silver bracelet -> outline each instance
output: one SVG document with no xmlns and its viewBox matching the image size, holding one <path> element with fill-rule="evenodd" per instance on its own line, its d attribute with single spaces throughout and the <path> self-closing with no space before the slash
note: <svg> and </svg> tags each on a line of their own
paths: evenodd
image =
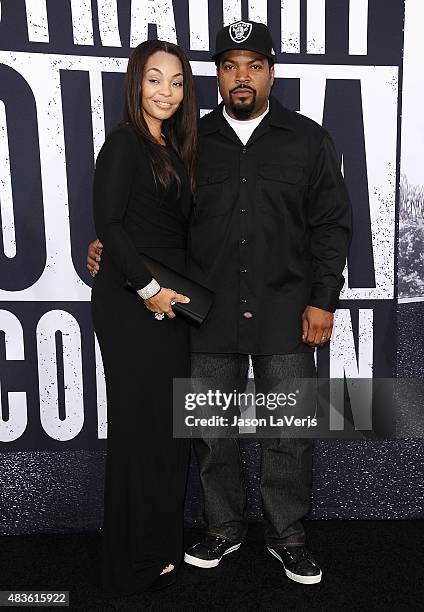
<svg viewBox="0 0 424 612">
<path fill-rule="evenodd" d="M 153 278 L 152 278 L 151 282 L 147 285 L 141 289 L 137 290 L 138 295 L 144 300 L 149 299 L 159 292 L 161 289 L 161 287 L 157 281 Z"/>
</svg>

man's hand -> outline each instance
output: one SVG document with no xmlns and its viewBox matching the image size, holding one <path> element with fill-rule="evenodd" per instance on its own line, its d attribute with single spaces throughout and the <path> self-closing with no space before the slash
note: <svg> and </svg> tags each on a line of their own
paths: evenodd
<svg viewBox="0 0 424 612">
<path fill-rule="evenodd" d="M 175 318 L 175 315 L 172 309 L 172 302 L 188 303 L 190 300 L 187 296 L 177 293 L 171 289 L 166 288 L 162 288 L 156 295 L 151 298 L 144 301 L 145 306 L 151 311 L 155 313 L 165 313 L 170 318 Z"/>
<path fill-rule="evenodd" d="M 87 253 L 87 267 L 90 273 L 94 277 L 98 273 L 103 247 L 102 243 L 97 239 L 92 242 L 89 245 Z"/>
<path fill-rule="evenodd" d="M 322 309 L 311 306 L 307 306 L 302 315 L 302 341 L 312 347 L 321 347 L 330 339 L 332 331 L 334 317 L 333 313 Z"/>
</svg>

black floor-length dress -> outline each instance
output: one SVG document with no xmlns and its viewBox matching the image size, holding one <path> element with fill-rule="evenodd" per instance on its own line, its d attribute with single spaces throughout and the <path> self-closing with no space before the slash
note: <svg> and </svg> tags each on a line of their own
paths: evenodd
<svg viewBox="0 0 424 612">
<path fill-rule="evenodd" d="M 172 438 L 172 379 L 189 376 L 189 338 L 187 325 L 179 318 L 158 321 L 136 293 L 128 289 L 127 280 L 137 289 L 145 286 L 152 280 L 140 257 L 140 253 L 145 253 L 183 273 L 185 269 L 187 228 L 191 205 L 191 199 L 187 176 L 180 160 L 167 144 L 169 153 L 181 180 L 180 197 L 175 185 L 165 193 L 152 173 L 145 143 L 130 124 L 122 124 L 110 133 L 97 159 L 94 186 L 94 215 L 97 234 L 104 247 L 100 268 L 92 292 L 92 315 L 103 358 L 106 382 L 108 411 L 108 430 L 103 537 L 102 580 L 104 589 L 118 594 L 130 594 L 148 587 L 168 563 L 178 566 L 182 559 L 183 509 L 188 458 L 189 440 Z"/>
</svg>

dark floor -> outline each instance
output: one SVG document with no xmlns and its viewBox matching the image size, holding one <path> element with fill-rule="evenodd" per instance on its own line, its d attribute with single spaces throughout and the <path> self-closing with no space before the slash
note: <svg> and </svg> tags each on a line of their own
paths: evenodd
<svg viewBox="0 0 424 612">
<path fill-rule="evenodd" d="M 294 583 L 285 577 L 281 565 L 264 548 L 260 524 L 252 524 L 247 539 L 239 551 L 225 558 L 219 567 L 211 570 L 197 569 L 187 565 L 182 568 L 178 584 L 159 593 L 112 599 L 103 597 L 98 585 L 97 567 L 99 563 L 100 533 L 65 535 L 42 535 L 8 536 L 0 538 L 0 590 L 23 589 L 70 590 L 70 609 L 97 611 L 110 610 L 198 611 L 203 610 L 307 611 L 316 610 L 325 612 L 351 610 L 417 611 L 424 608 L 423 583 L 423 539 L 422 521 L 334 521 L 307 521 L 310 548 L 323 570 L 323 579 L 319 585 L 302 585 Z M 200 531 L 190 528 L 186 533 L 187 545 L 197 541 Z"/>
</svg>

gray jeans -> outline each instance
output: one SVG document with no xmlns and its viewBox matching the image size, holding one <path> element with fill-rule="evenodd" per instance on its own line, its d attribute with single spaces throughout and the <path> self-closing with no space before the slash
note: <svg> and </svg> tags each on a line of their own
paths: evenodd
<svg viewBox="0 0 424 612">
<path fill-rule="evenodd" d="M 300 545 L 305 543 L 305 532 L 300 520 L 309 511 L 312 479 L 312 441 L 308 439 L 281 438 L 275 439 L 260 439 L 262 450 L 260 484 L 266 544 L 274 546 L 283 545 Z M 239 440 L 232 438 L 196 438 L 193 442 L 198 461 L 204 500 L 204 511 L 208 534 L 220 536 L 230 541 L 237 542 L 243 539 L 247 529 L 246 512 L 246 492 L 239 450 Z M 220 354 L 192 353 L 191 378 L 219 378 L 227 388 L 241 392 L 245 389 L 249 363 L 248 354 Z M 252 356 L 256 392 L 267 393 L 267 383 L 272 377 L 287 378 L 313 378 L 316 374 L 313 353 Z"/>
</svg>

